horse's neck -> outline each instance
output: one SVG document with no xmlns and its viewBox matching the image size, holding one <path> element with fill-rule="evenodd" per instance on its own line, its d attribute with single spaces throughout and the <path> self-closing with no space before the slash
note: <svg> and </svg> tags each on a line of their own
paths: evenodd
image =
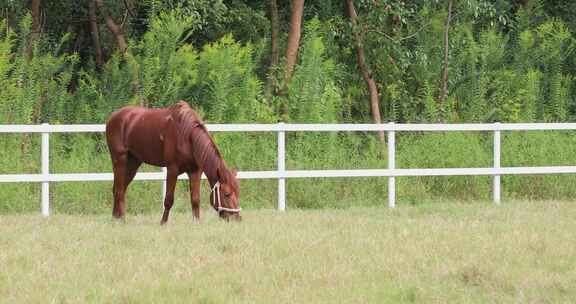
<svg viewBox="0 0 576 304">
<path fill-rule="evenodd" d="M 203 164 L 200 164 L 203 169 L 206 176 L 212 188 L 219 180 L 218 173 L 218 169 L 222 175 L 227 169 L 224 162 L 221 158 L 219 154 L 214 147 L 206 157 Z"/>
<path fill-rule="evenodd" d="M 212 167 L 208 166 L 210 167 L 204 167 L 204 172 L 209 182 L 211 189 L 219 180 L 217 172 L 218 169 L 216 167 Z"/>
</svg>

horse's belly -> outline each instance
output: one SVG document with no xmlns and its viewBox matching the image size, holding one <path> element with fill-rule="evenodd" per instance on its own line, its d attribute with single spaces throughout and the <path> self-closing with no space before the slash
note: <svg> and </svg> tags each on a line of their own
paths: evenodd
<svg viewBox="0 0 576 304">
<path fill-rule="evenodd" d="M 131 128 L 132 133 L 127 136 L 128 141 L 127 146 L 130 153 L 145 163 L 157 166 L 165 166 L 163 138 L 162 131 L 164 126 L 161 125 L 153 120 L 138 119 Z M 136 133 L 135 130 L 139 130 Z"/>
<path fill-rule="evenodd" d="M 163 150 L 161 144 L 152 144 L 143 146 L 146 148 L 139 148 L 142 146 L 134 146 L 129 148 L 130 153 L 134 155 L 137 158 L 145 163 L 156 166 L 166 166 L 165 161 L 163 155 Z"/>
</svg>

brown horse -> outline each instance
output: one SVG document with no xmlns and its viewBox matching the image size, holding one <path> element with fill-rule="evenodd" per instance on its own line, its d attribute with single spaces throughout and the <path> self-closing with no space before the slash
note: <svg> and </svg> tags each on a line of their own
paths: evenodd
<svg viewBox="0 0 576 304">
<path fill-rule="evenodd" d="M 106 123 L 106 137 L 113 165 L 114 177 L 113 191 L 114 199 L 113 217 L 123 218 L 125 211 L 125 193 L 128 186 L 133 179 L 139 167 L 143 162 L 151 165 L 167 167 L 167 187 L 161 224 L 166 223 L 174 200 L 174 192 L 178 175 L 188 173 L 193 217 L 198 220 L 200 216 L 200 179 L 203 171 L 208 179 L 211 189 L 211 205 L 223 219 L 241 220 L 240 210 L 238 206 L 239 190 L 235 169 L 229 171 L 217 148 L 199 116 L 186 102 L 181 101 L 167 108 L 157 109 L 149 109 L 141 107 L 125 107 L 113 113 Z"/>
</svg>

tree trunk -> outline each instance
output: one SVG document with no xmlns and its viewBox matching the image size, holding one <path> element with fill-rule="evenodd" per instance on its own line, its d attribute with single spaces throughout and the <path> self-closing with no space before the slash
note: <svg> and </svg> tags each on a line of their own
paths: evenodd
<svg viewBox="0 0 576 304">
<path fill-rule="evenodd" d="M 268 71 L 267 91 L 270 97 L 277 89 L 277 84 L 276 80 L 275 69 L 279 64 L 280 52 L 278 44 L 279 28 L 279 19 L 277 1 L 275 0 L 270 0 L 270 11 L 271 33 L 271 60 L 270 65 Z"/>
<path fill-rule="evenodd" d="M 449 75 L 448 71 L 449 61 L 449 32 L 452 15 L 453 0 L 449 0 L 448 5 L 448 14 L 445 22 L 444 39 L 444 60 L 441 81 L 441 86 L 439 99 L 439 103 L 443 103 L 446 99 L 448 95 L 448 83 Z"/>
<path fill-rule="evenodd" d="M 93 44 L 95 59 L 96 67 L 99 72 L 103 65 L 103 58 L 101 45 L 100 41 L 98 23 L 97 19 L 96 4 L 95 0 L 89 0 L 89 16 L 90 28 Z"/>
<path fill-rule="evenodd" d="M 366 83 L 370 94 L 370 101 L 372 116 L 374 123 L 379 124 L 381 123 L 381 116 L 379 106 L 379 94 L 377 86 L 368 67 L 363 46 L 363 39 L 362 34 L 358 28 L 357 19 L 357 14 L 352 0 L 347 0 L 348 12 L 351 20 L 353 33 L 357 52 L 357 59 L 359 68 L 361 72 L 362 76 Z M 378 133 L 380 141 L 384 143 L 384 132 L 382 131 Z"/>
<path fill-rule="evenodd" d="M 5 22 L 5 33 L 6 37 L 8 36 L 11 30 L 10 21 L 10 10 L 7 6 L 7 8 L 3 9 L 3 12 L 5 12 L 4 20 Z"/>
<path fill-rule="evenodd" d="M 123 34 L 121 27 L 117 25 L 110 15 L 109 15 L 107 10 L 102 0 L 94 0 L 98 8 L 104 17 L 107 27 L 112 34 L 116 40 L 119 50 L 122 56 L 124 56 L 128 46 Z"/>
<path fill-rule="evenodd" d="M 31 0 L 31 9 L 32 21 L 31 30 L 26 49 L 26 55 L 28 60 L 32 59 L 33 53 L 34 44 L 38 39 L 40 35 L 41 29 L 41 13 L 40 8 L 41 0 Z"/>
<path fill-rule="evenodd" d="M 275 66 L 279 64 L 280 53 L 278 44 L 279 28 L 279 19 L 277 1 L 275 0 L 271 0 L 271 37 L 272 59 L 272 65 Z"/>
<path fill-rule="evenodd" d="M 288 37 L 288 42 L 286 50 L 285 80 L 287 84 L 289 83 L 297 58 L 298 51 L 301 32 L 301 24 L 302 16 L 303 12 L 304 0 L 292 0 L 292 11 L 291 16 L 290 29 Z"/>
<path fill-rule="evenodd" d="M 31 0 L 31 7 L 32 23 L 31 27 L 30 36 L 27 43 L 26 52 L 26 56 L 27 60 L 31 60 L 33 57 L 34 44 L 38 41 L 41 31 L 41 9 L 40 11 L 41 0 Z M 36 124 L 40 121 L 42 112 L 43 106 L 45 99 L 43 96 L 39 96 L 32 111 L 31 123 Z M 27 147 L 24 148 L 27 149 Z"/>
</svg>

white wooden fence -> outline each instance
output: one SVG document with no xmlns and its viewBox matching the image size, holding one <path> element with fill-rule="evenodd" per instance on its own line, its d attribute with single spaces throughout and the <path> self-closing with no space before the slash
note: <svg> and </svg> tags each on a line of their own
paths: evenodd
<svg viewBox="0 0 576 304">
<path fill-rule="evenodd" d="M 388 207 L 395 208 L 395 176 L 469 176 L 488 175 L 493 176 L 493 199 L 496 204 L 500 204 L 500 176 L 515 174 L 545 174 L 576 173 L 576 166 L 532 167 L 500 167 L 501 142 L 500 137 L 501 131 L 530 130 L 576 130 L 576 123 L 488 124 L 315 124 L 215 124 L 206 126 L 210 132 L 277 132 L 278 148 L 277 171 L 245 171 L 237 173 L 240 179 L 278 179 L 278 210 L 286 210 L 286 187 L 285 182 L 287 178 L 338 177 L 387 177 L 389 182 Z M 385 131 L 387 135 L 388 159 L 388 169 L 321 170 L 285 170 L 285 132 L 310 132 L 343 131 Z M 408 131 L 493 131 L 493 166 L 486 168 L 450 168 L 420 169 L 399 169 L 395 167 L 395 133 Z M 105 125 L 43 125 L 0 125 L 0 133 L 42 133 L 41 155 L 41 174 L 0 174 L 0 182 L 42 182 L 41 207 L 42 215 L 49 216 L 49 183 L 69 181 L 113 181 L 113 173 L 77 173 L 67 174 L 49 173 L 49 133 L 105 132 Z M 164 180 L 167 174 L 163 169 L 162 172 L 137 173 L 135 180 Z M 178 178 L 183 179 L 187 178 L 184 173 Z"/>
</svg>

